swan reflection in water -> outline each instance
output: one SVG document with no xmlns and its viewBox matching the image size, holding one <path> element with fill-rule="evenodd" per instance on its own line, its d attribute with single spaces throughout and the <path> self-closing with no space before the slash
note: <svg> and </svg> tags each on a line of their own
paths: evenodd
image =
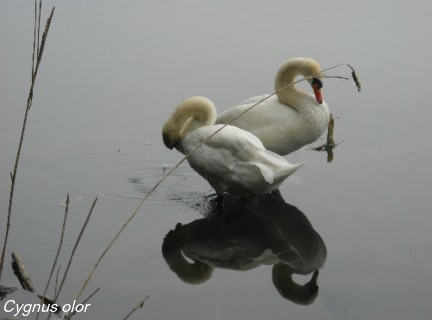
<svg viewBox="0 0 432 320">
<path fill-rule="evenodd" d="M 321 237 L 313 228 L 306 216 L 297 208 L 285 202 L 279 191 L 253 198 L 254 203 L 243 206 L 236 202 L 229 206 L 226 197 L 226 208 L 223 213 L 210 215 L 206 218 L 199 219 L 185 225 L 177 224 L 174 230 L 170 230 L 163 240 L 162 253 L 171 270 L 183 281 L 192 284 L 198 284 L 207 281 L 211 276 L 214 268 L 220 268 L 245 271 L 255 268 L 261 265 L 273 265 L 272 272 L 273 284 L 283 297 L 298 304 L 311 304 L 318 295 L 318 269 L 322 267 L 326 259 L 327 252 L 326 247 Z M 305 285 L 297 284 L 293 279 L 293 274 L 307 275 L 313 273 L 311 278 Z"/>
</svg>

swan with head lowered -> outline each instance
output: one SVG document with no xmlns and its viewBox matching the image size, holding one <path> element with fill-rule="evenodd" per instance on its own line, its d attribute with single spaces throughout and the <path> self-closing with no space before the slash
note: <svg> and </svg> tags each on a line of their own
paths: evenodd
<svg viewBox="0 0 432 320">
<path fill-rule="evenodd" d="M 187 159 L 191 167 L 209 182 L 219 196 L 226 192 L 240 196 L 258 195 L 268 193 L 278 188 L 285 179 L 299 168 L 302 164 L 291 164 L 282 157 L 275 153 L 265 149 L 260 140 L 251 133 L 234 126 L 227 126 L 190 154 L 198 145 L 223 126 L 214 124 L 216 117 L 216 109 L 211 101 L 203 97 L 192 97 L 182 102 L 174 111 L 165 123 L 162 132 L 164 144 L 170 149 L 174 147 L 183 154 L 188 155 Z"/>
<path fill-rule="evenodd" d="M 297 150 L 304 146 L 313 142 L 319 138 L 328 127 L 330 115 L 328 107 L 322 96 L 321 90 L 322 86 L 320 65 L 314 60 L 309 58 L 292 58 L 281 66 L 275 78 L 275 90 L 277 94 L 269 98 L 247 112 L 230 124 L 252 133 L 261 140 L 265 148 L 281 155 L 285 155 Z M 250 107 L 268 96 L 263 95 L 250 98 L 220 114 L 216 120 L 216 124 L 226 124 Z M 292 85 L 282 90 L 281 89 L 293 83 L 298 76 L 309 77 L 308 81 L 312 88 L 314 95 L 299 89 Z"/>
</svg>

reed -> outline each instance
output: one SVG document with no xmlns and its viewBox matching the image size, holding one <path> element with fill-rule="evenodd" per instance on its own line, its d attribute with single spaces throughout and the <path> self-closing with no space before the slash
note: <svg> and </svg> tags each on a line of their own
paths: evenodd
<svg viewBox="0 0 432 320">
<path fill-rule="evenodd" d="M 328 163 L 332 162 L 334 157 L 333 153 L 333 149 L 337 146 L 337 143 L 335 143 L 333 135 L 334 135 L 334 119 L 332 114 L 330 114 L 329 125 L 328 124 L 327 135 L 327 139 L 326 143 L 318 147 L 314 148 L 313 149 L 313 150 L 318 151 L 326 151 L 327 153 L 327 161 Z"/>
<path fill-rule="evenodd" d="M 46 42 L 53 17 L 55 8 L 53 7 L 49 16 L 46 21 L 44 30 L 41 37 L 40 35 L 41 25 L 41 18 L 42 0 L 39 1 L 39 6 L 37 0 L 35 0 L 35 21 L 34 26 L 33 49 L 32 60 L 31 83 L 27 99 L 18 147 L 15 159 L 13 171 L 10 173 L 11 183 L 8 208 L 6 228 L 0 260 L 0 284 L 1 280 L 4 263 L 5 254 L 7 249 L 7 244 L 11 226 L 11 221 L 12 211 L 16 180 L 18 172 L 20 157 L 26 130 L 29 112 L 32 106 L 33 99 L 33 95 L 39 68 L 41 63 Z"/>
<path fill-rule="evenodd" d="M 128 319 L 137 309 L 141 309 L 143 306 L 145 302 L 149 297 L 149 295 L 148 295 L 136 305 L 123 319 L 124 320 Z"/>
<path fill-rule="evenodd" d="M 94 209 L 96 205 L 98 198 L 97 200 L 97 196 L 94 200 L 88 213 L 84 223 L 80 231 L 72 251 L 67 265 L 58 289 L 54 299 L 56 301 L 61 292 L 65 282 L 67 278 L 68 272 L 72 263 L 74 256 L 80 242 L 82 236 L 87 226 Z"/>
<path fill-rule="evenodd" d="M 65 205 L 65 210 L 63 222 L 62 226 L 60 239 L 58 247 L 56 254 L 50 273 L 48 280 L 43 293 L 42 296 L 46 296 L 53 274 L 57 264 L 58 258 L 60 254 L 64 238 L 65 228 L 66 228 L 66 224 L 69 208 L 69 194 L 67 194 Z M 40 313 L 39 311 L 36 317 L 36 320 L 38 320 Z M 55 286 L 55 293 L 57 293 L 57 286 Z"/>
</svg>

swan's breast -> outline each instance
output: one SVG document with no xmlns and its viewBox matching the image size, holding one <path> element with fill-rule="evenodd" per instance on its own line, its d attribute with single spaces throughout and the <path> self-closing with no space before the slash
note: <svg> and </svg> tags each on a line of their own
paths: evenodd
<svg viewBox="0 0 432 320">
<path fill-rule="evenodd" d="M 304 130 L 305 134 L 305 139 L 309 139 L 310 143 L 314 141 L 320 137 L 327 128 L 329 123 L 330 114 L 329 109 L 325 101 L 324 101 L 319 105 L 315 104 L 303 112 L 303 116 L 305 124 L 308 128 Z"/>
</svg>

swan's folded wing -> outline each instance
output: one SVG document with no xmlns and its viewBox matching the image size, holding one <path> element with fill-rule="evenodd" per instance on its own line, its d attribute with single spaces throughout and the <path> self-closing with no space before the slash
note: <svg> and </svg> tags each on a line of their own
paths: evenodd
<svg viewBox="0 0 432 320">
<path fill-rule="evenodd" d="M 257 103 L 269 97 L 269 95 L 267 94 L 263 95 L 261 95 L 248 98 L 249 99 L 244 100 L 237 105 L 241 105 Z"/>
<path fill-rule="evenodd" d="M 236 127 L 230 126 L 226 126 L 192 154 L 188 155 L 188 160 L 192 168 L 195 170 L 209 182 L 217 192 L 222 192 L 226 191 L 238 194 L 262 194 L 268 192 L 279 186 L 285 178 L 295 171 L 300 165 L 292 165 L 282 157 L 270 151 L 266 150 L 259 139 L 252 134 Z M 215 125 L 199 128 L 187 135 L 183 142 L 184 146 L 188 147 L 187 153 L 217 130 L 223 127 L 223 125 Z"/>
<path fill-rule="evenodd" d="M 222 130 L 212 137 L 207 143 L 208 146 L 216 150 L 225 149 L 229 151 L 236 159 L 243 161 L 247 161 L 252 159 L 256 157 L 260 151 L 265 150 L 265 149 L 261 141 L 254 135 L 249 132 L 233 126 L 213 125 L 211 131 L 212 133 L 222 128 Z"/>
</svg>

